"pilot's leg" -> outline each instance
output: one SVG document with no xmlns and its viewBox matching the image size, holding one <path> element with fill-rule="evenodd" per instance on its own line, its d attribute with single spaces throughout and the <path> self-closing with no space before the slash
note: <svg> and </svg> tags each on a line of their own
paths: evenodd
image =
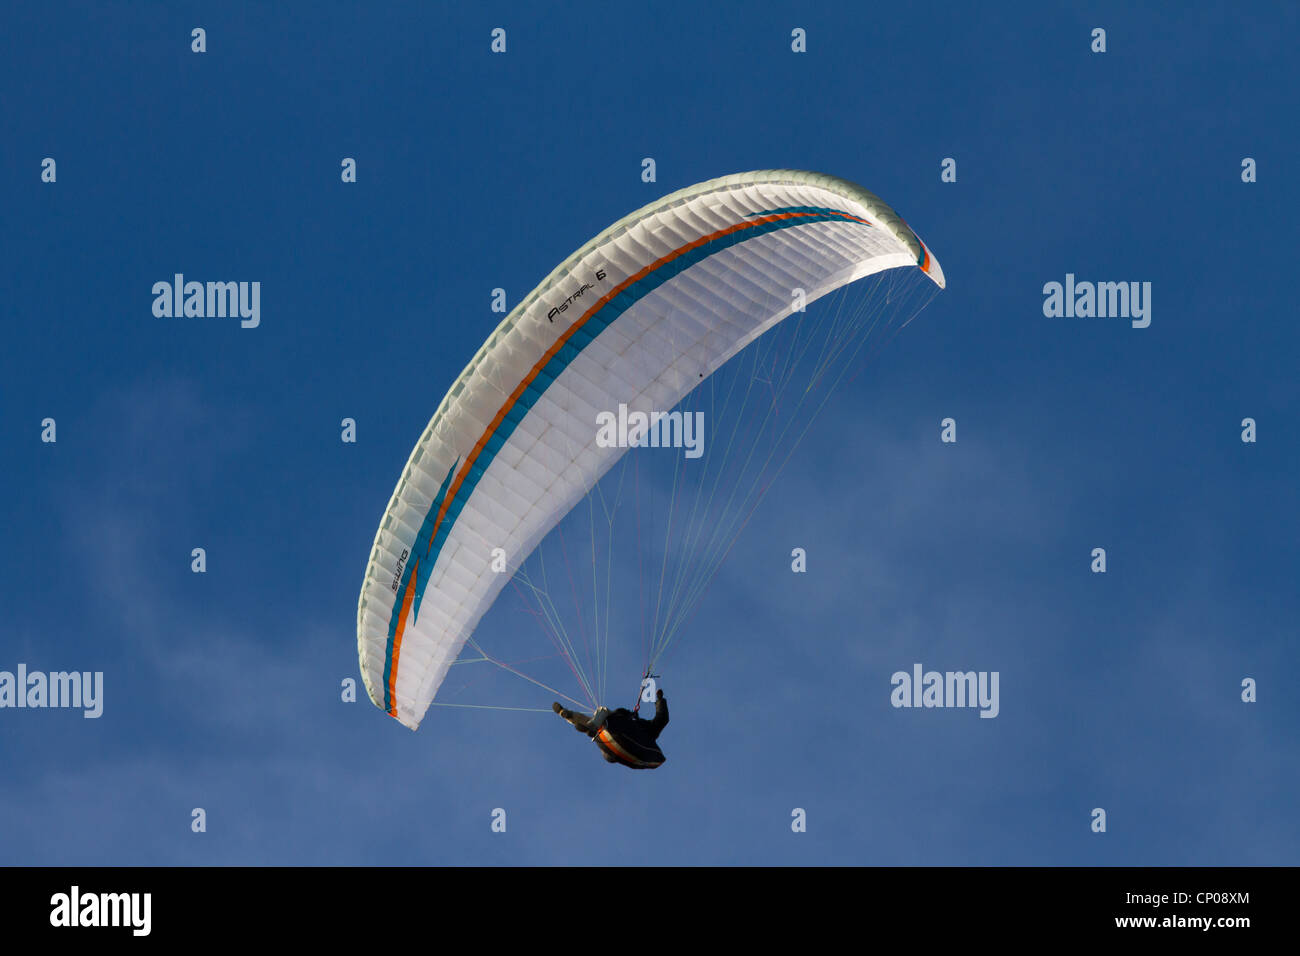
<svg viewBox="0 0 1300 956">
<path fill-rule="evenodd" d="M 589 727 L 592 717 L 580 712 L 576 712 L 563 708 L 557 701 L 553 705 L 553 710 L 563 718 L 574 726 L 576 730 L 588 734 L 591 732 Z"/>
</svg>

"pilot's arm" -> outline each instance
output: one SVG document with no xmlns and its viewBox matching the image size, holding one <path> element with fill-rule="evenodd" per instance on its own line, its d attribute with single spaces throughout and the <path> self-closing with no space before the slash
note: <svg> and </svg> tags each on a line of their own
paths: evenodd
<svg viewBox="0 0 1300 956">
<path fill-rule="evenodd" d="M 655 716 L 652 720 L 652 729 L 656 737 L 669 722 L 669 712 L 667 703 L 661 689 L 656 692 Z"/>
</svg>

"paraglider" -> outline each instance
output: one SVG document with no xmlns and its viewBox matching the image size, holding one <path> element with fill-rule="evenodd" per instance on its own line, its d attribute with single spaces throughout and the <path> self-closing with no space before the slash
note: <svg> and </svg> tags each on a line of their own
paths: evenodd
<svg viewBox="0 0 1300 956">
<path fill-rule="evenodd" d="M 580 731 L 593 739 L 608 762 L 621 764 L 633 769 L 656 769 L 666 760 L 656 741 L 669 720 L 668 706 L 662 690 L 657 690 L 655 705 L 655 716 L 650 719 L 642 719 L 636 711 L 619 708 L 613 711 L 601 705 L 591 717 L 564 708 L 557 702 L 552 703 L 554 711 Z"/>
<path fill-rule="evenodd" d="M 808 304 L 861 278 L 894 270 L 919 273 L 942 289 L 944 274 L 926 246 L 890 207 L 865 189 L 833 176 L 790 170 L 767 170 L 722 177 L 675 192 L 617 221 L 565 260 L 501 322 L 446 393 L 413 451 L 380 523 L 360 590 L 357 638 L 361 673 L 373 703 L 406 726 L 416 729 L 485 612 L 543 539 L 628 451 L 631 443 L 600 440 L 599 416 L 658 416 L 675 407 L 757 339 Z M 637 725 L 609 710 L 595 738 L 624 765 L 658 766 Z M 702 573 L 713 574 L 743 525 L 699 518 L 696 553 L 709 559 Z M 655 658 L 679 626 L 701 590 L 693 585 L 668 593 Z M 825 343 L 831 358 L 858 347 L 862 326 L 833 326 Z M 589 684 L 574 667 L 593 706 L 602 704 L 603 686 Z M 736 510 L 755 501 L 731 494 Z"/>
</svg>

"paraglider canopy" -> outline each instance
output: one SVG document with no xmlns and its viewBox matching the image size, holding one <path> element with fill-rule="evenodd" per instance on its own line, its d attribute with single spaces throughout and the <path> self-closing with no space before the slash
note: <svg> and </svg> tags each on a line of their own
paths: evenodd
<svg viewBox="0 0 1300 956">
<path fill-rule="evenodd" d="M 942 288 L 945 278 L 935 258 L 905 222 L 878 197 L 845 180 L 806 171 L 768 170 L 723 177 L 676 192 L 619 220 L 568 258 L 504 319 L 447 392 L 412 453 L 381 521 L 366 569 L 358 607 L 358 651 L 363 679 L 373 702 L 408 727 L 416 728 L 482 616 L 539 542 L 627 451 L 627 445 L 599 440 L 598 415 L 624 411 L 648 415 L 674 407 L 749 344 L 796 310 L 855 280 L 888 270 L 917 270 Z M 424 386 L 428 363 L 412 363 L 406 390 L 415 395 Z"/>
</svg>

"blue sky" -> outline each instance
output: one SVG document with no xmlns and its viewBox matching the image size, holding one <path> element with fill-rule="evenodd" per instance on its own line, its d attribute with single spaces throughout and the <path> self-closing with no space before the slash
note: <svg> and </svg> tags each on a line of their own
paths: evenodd
<svg viewBox="0 0 1300 956">
<path fill-rule="evenodd" d="M 0 709 L 0 862 L 24 864 L 1297 864 L 1300 853 L 1296 640 L 1298 355 L 1294 297 L 1297 12 L 1278 3 L 1244 17 L 1183 4 L 1175 15 L 1129 5 L 902 6 L 757 4 L 627 10 L 598 3 L 547 13 L 525 7 L 312 4 L 310 16 L 264 5 L 104 3 L 5 9 L 5 150 L 0 151 L 5 337 L 0 359 L 1 668 L 104 671 L 104 714 Z M 340 703 L 339 682 L 356 675 L 355 603 L 375 527 L 410 450 L 447 387 L 494 326 L 490 289 L 521 298 L 565 256 L 622 214 L 680 187 L 727 173 L 782 166 L 827 172 L 861 183 L 893 204 L 941 259 L 950 287 L 829 405 L 707 594 L 663 678 L 673 709 L 659 772 L 613 769 L 551 715 L 439 709 L 412 735 L 367 702 Z M 262 325 L 154 318 L 150 287 L 175 273 L 262 282 Z M 914 664 L 1001 673 L 1001 715 L 889 707 L 889 675 Z M 1153 283 L 1153 323 L 1044 318 L 1042 286 L 1066 275 Z M 483 620 L 483 639 L 516 640 L 529 622 L 505 606 Z M 790 574 L 790 547 L 809 550 L 809 573 Z M 939 421 L 958 420 L 958 444 L 939 444 Z M 359 182 L 338 182 L 343 156 L 358 159 Z M 357 419 L 359 443 L 339 442 L 341 418 Z M 1106 547 L 1109 572 L 1090 574 L 1089 552 Z M 507 29 L 508 53 L 491 55 L 489 31 Z M 207 54 L 188 51 L 192 27 L 207 29 Z M 1088 831 L 1092 807 L 1110 814 L 1105 835 Z M 1259 703 L 1240 702 L 1242 678 L 1259 681 Z M 207 574 L 190 573 L 191 548 L 207 549 Z M 1096 26 L 1108 30 L 1108 53 L 1088 51 Z M 45 156 L 58 161 L 56 185 L 38 179 Z M 792 28 L 807 30 L 808 53 L 790 52 Z M 1258 160 L 1259 182 L 1240 182 L 1245 156 Z M 942 158 L 957 159 L 958 182 L 940 182 Z M 57 444 L 39 441 L 43 418 L 57 419 Z M 1257 444 L 1239 440 L 1246 416 L 1260 423 Z M 807 810 L 807 833 L 791 833 L 791 808 Z M 658 182 L 640 181 L 644 156 L 657 159 Z M 193 807 L 207 810 L 207 833 L 190 832 Z M 507 810 L 507 833 L 490 832 L 495 807 Z"/>
</svg>

